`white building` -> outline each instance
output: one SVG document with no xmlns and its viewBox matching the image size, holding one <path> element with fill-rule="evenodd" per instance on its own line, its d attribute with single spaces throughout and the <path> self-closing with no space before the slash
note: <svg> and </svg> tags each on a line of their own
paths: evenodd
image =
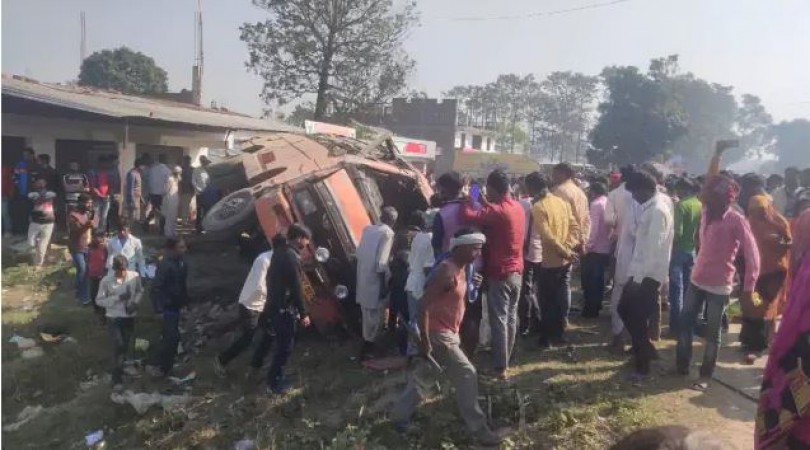
<svg viewBox="0 0 810 450">
<path fill-rule="evenodd" d="M 454 148 L 464 151 L 469 151 L 474 150 L 488 152 L 495 152 L 496 137 L 494 131 L 471 127 L 460 127 L 455 130 L 455 137 Z"/>
<path fill-rule="evenodd" d="M 170 164 L 180 164 L 183 155 L 190 155 L 194 161 L 209 148 L 227 148 L 233 145 L 233 135 L 266 131 L 302 131 L 275 121 L 256 118 L 223 110 L 202 108 L 195 105 L 163 100 L 132 96 L 89 88 L 41 83 L 30 79 L 3 75 L 2 83 L 2 165 L 12 165 L 19 161 L 25 148 L 30 147 L 38 154 L 50 154 L 54 167 L 60 172 L 72 161 L 79 162 L 83 170 L 94 168 L 99 156 L 116 155 L 122 175 L 132 167 L 137 157 L 148 152 L 154 157 L 164 154 Z"/>
</svg>

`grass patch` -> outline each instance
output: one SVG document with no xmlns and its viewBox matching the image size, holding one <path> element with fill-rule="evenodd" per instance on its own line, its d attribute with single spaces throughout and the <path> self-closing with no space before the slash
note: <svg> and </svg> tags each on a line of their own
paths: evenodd
<svg viewBox="0 0 810 450">
<path fill-rule="evenodd" d="M 139 417 L 131 407 L 110 403 L 108 383 L 84 389 L 80 385 L 92 374 L 103 374 L 109 369 L 110 345 L 106 328 L 99 325 L 89 308 L 79 306 L 73 297 L 73 282 L 65 264 L 60 268 L 33 276 L 22 266 L 8 267 L 3 273 L 3 287 L 9 289 L 9 300 L 4 297 L 3 337 L 6 342 L 11 332 L 32 338 L 44 326 L 60 326 L 79 344 L 42 344 L 47 354 L 36 360 L 22 360 L 13 345 L 4 342 L 3 380 L 3 420 L 10 422 L 24 406 L 40 404 L 50 410 L 15 432 L 2 435 L 8 448 L 79 448 L 85 434 L 104 428 L 108 448 L 134 449 L 232 448 L 236 440 L 252 439 L 260 449 L 317 449 L 321 450 L 438 449 L 447 450 L 475 448 L 458 414 L 453 392 L 445 381 L 441 392 L 419 407 L 414 417 L 414 432 L 404 436 L 395 433 L 386 413 L 403 388 L 407 377 L 401 372 L 384 374 L 367 372 L 354 359 L 359 345 L 357 341 L 331 342 L 305 332 L 299 337 L 288 374 L 299 388 L 285 397 L 266 396 L 262 377 L 247 379 L 249 352 L 230 364 L 230 375 L 225 381 L 213 375 L 212 358 L 229 343 L 233 335 L 211 338 L 202 350 L 179 368 L 179 374 L 198 373 L 191 391 L 193 402 L 172 414 L 156 408 Z M 575 350 L 536 351 L 533 340 L 520 340 L 512 377 L 515 385 L 507 386 L 481 381 L 481 404 L 497 427 L 505 426 L 514 430 L 502 449 L 602 449 L 630 430 L 658 423 L 661 404 L 672 383 L 659 379 L 640 387 L 623 382 L 624 358 L 611 357 L 596 345 L 610 325 L 605 321 L 603 331 L 578 333 L 574 325 Z M 189 254 L 190 285 L 195 302 L 221 296 L 223 303 L 235 301 L 239 286 L 249 266 L 216 248 Z M 153 348 L 159 342 L 160 318 L 152 314 L 148 298 L 144 298 L 136 323 L 135 337 L 149 339 Z M 137 392 L 180 392 L 172 384 L 141 378 L 126 385 Z M 476 362 L 478 367 L 486 366 L 490 355 L 483 352 Z M 26 311 L 16 307 L 33 302 L 35 307 Z M 216 267 L 208 262 L 217 259 Z"/>
</svg>

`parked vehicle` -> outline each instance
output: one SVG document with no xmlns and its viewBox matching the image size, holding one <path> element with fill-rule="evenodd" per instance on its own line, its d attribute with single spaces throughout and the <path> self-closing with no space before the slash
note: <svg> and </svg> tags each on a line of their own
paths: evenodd
<svg viewBox="0 0 810 450">
<path fill-rule="evenodd" d="M 275 234 L 285 232 L 290 224 L 301 221 L 313 231 L 313 245 L 304 253 L 306 304 L 311 317 L 318 329 L 327 333 L 335 327 L 356 322 L 354 302 L 356 261 L 355 254 L 364 227 L 378 221 L 381 207 L 393 206 L 399 211 L 402 222 L 415 210 L 427 208 L 432 191 L 423 175 L 395 153 L 390 139 L 367 142 L 345 137 L 278 133 L 252 139 L 248 144 L 248 151 L 227 162 L 230 170 L 223 170 L 221 164 L 214 164 L 212 182 L 217 183 L 224 179 L 234 188 L 234 180 L 244 179 L 248 185 L 224 197 L 204 216 L 203 227 L 207 232 L 233 236 L 243 233 L 254 235 L 260 232 L 268 242 Z M 235 174 L 234 166 L 240 168 L 243 174 Z"/>
</svg>

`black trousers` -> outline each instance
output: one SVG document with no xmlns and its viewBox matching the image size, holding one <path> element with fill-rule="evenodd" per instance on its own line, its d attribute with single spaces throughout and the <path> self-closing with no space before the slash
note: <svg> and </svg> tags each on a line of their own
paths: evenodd
<svg viewBox="0 0 810 450">
<path fill-rule="evenodd" d="M 631 284 L 627 283 L 624 288 L 617 310 L 632 340 L 636 371 L 642 374 L 648 374 L 650 370 L 650 362 L 655 352 L 655 348 L 650 339 L 649 324 L 656 308 L 660 308 L 658 304 L 660 289 L 660 283 L 639 284 L 635 283 Z"/>
<path fill-rule="evenodd" d="M 240 304 L 239 308 L 240 324 L 240 335 L 230 346 L 219 355 L 219 361 L 223 366 L 227 364 L 238 356 L 251 345 L 257 332 L 261 335 L 259 342 L 254 352 L 251 362 L 251 367 L 258 369 L 262 367 L 265 357 L 269 350 L 272 343 L 272 336 L 265 322 L 263 314 L 259 311 L 254 311 Z"/>
<path fill-rule="evenodd" d="M 540 343 L 544 344 L 551 340 L 562 339 L 567 323 L 567 316 L 570 306 L 570 292 L 569 288 L 571 265 L 549 268 L 540 268 L 539 284 L 540 300 Z"/>
<path fill-rule="evenodd" d="M 462 350 L 468 358 L 472 358 L 480 342 L 480 326 L 483 315 L 482 303 L 483 295 L 487 288 L 487 283 L 485 279 L 478 291 L 478 295 L 476 301 L 472 303 L 467 302 L 460 329 L 460 346 Z"/>
<path fill-rule="evenodd" d="M 759 352 L 767 350 L 768 346 L 768 328 L 763 311 L 763 314 L 745 315 L 742 320 L 742 326 L 739 336 L 739 340 L 743 348 L 748 351 L 755 352 Z M 770 305 L 778 296 L 784 284 L 787 275 L 786 271 L 778 271 L 760 275 L 755 286 L 755 292 L 759 294 L 766 305 Z"/>
<path fill-rule="evenodd" d="M 134 318 L 112 318 L 108 320 L 110 334 L 113 346 L 112 384 L 122 384 L 124 363 L 132 341 L 134 330 Z"/>
<path fill-rule="evenodd" d="M 590 252 L 584 256 L 581 263 L 581 284 L 583 291 L 584 303 L 582 313 L 582 317 L 597 318 L 601 309 L 605 293 L 605 274 L 610 261 L 610 255 Z"/>
<path fill-rule="evenodd" d="M 271 318 L 271 324 L 275 332 L 276 340 L 276 346 L 271 365 L 267 375 L 267 383 L 272 388 L 277 386 L 284 381 L 284 368 L 294 348 L 295 339 L 296 319 L 294 315 L 287 311 L 273 312 Z"/>
<path fill-rule="evenodd" d="M 202 227 L 202 222 L 205 214 L 208 208 L 205 204 L 201 195 L 195 195 L 196 203 L 196 209 L 195 228 L 198 233 L 202 232 L 203 228 Z"/>
<path fill-rule="evenodd" d="M 99 320 L 104 324 L 106 320 L 106 309 L 102 307 L 97 305 L 96 299 L 100 285 L 101 278 L 92 278 L 88 277 L 89 281 L 90 289 L 90 296 L 95 314 L 99 316 Z"/>
<path fill-rule="evenodd" d="M 539 291 L 538 287 L 541 267 L 540 263 L 535 263 L 524 260 L 524 269 L 522 281 L 521 293 L 518 305 L 518 312 L 519 330 L 522 332 L 539 329 L 540 308 L 538 299 Z"/>
<path fill-rule="evenodd" d="M 172 370 L 180 341 L 179 323 L 180 319 L 180 311 L 163 311 L 163 322 L 161 340 L 151 363 L 162 370 L 164 374 L 168 374 Z"/>
</svg>

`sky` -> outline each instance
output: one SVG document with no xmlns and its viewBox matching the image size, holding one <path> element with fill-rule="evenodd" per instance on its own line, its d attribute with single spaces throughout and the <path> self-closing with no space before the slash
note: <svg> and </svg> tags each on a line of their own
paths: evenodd
<svg viewBox="0 0 810 450">
<path fill-rule="evenodd" d="M 760 96 L 769 112 L 778 120 L 810 117 L 810 0 L 612 0 L 562 0 L 417 0 L 422 25 L 409 34 L 404 46 L 418 64 L 410 82 L 412 87 L 437 97 L 454 85 L 487 83 L 502 73 L 533 74 L 540 78 L 556 70 L 571 70 L 595 75 L 608 65 L 635 65 L 645 69 L 652 58 L 678 53 L 681 69 L 713 82 L 734 86 L 736 94 L 750 93 Z M 170 90 L 190 88 L 194 51 L 194 17 L 197 0 L 2 0 L 2 71 L 49 82 L 64 82 L 77 78 L 80 62 L 80 11 L 86 11 L 88 53 L 124 45 L 153 57 L 168 72 Z M 263 80 L 246 70 L 247 47 L 239 38 L 239 27 L 244 23 L 264 20 L 267 14 L 247 0 L 203 0 L 205 69 L 203 91 L 204 102 L 214 101 L 233 110 L 258 116 L 264 107 L 259 97 Z M 604 6 L 551 15 L 545 13 L 597 4 Z"/>
</svg>

